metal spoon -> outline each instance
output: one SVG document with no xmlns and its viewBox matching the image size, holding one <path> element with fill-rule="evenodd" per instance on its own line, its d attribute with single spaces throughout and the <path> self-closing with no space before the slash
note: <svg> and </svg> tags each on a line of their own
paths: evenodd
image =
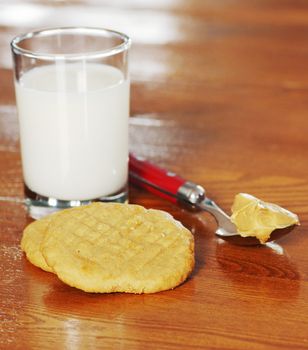
<svg viewBox="0 0 308 350">
<path fill-rule="evenodd" d="M 201 186 L 189 181 L 185 180 L 174 173 L 161 168 L 147 161 L 143 158 L 130 154 L 129 161 L 129 167 L 130 181 L 160 196 L 168 199 L 174 202 L 178 201 L 189 205 L 194 208 L 207 211 L 213 215 L 217 221 L 218 227 L 215 233 L 222 237 L 240 236 L 235 226 L 231 221 L 229 216 L 212 200 L 207 197 L 205 189 Z"/>
</svg>

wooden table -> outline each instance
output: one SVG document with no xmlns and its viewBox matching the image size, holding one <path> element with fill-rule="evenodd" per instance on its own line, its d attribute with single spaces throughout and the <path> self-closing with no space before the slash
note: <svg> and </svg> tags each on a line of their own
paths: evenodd
<svg viewBox="0 0 308 350">
<path fill-rule="evenodd" d="M 308 3 L 300 0 L 220 1 L 185 0 L 77 1 L 22 1 L 0 2 L 0 288 L 0 349 L 308 349 L 308 180 Z M 206 187 L 209 195 L 228 212 L 236 192 L 247 192 L 290 209 L 300 216 L 301 226 L 290 234 L 268 245 L 250 247 L 232 244 L 215 236 L 215 220 L 208 213 L 193 213 L 137 188 L 130 187 L 130 201 L 149 207 L 166 210 L 182 221 L 194 233 L 196 246 L 196 266 L 190 280 L 173 290 L 149 295 L 114 294 L 98 295 L 88 294 L 62 284 L 53 274 L 44 272 L 28 263 L 19 247 L 22 231 L 29 220 L 22 204 L 23 187 L 18 138 L 18 129 L 12 79 L 9 43 L 14 35 L 31 29 L 61 25 L 86 25 L 110 27 L 127 33 L 132 37 L 131 64 L 132 89 L 130 129 L 131 150 Z"/>
</svg>

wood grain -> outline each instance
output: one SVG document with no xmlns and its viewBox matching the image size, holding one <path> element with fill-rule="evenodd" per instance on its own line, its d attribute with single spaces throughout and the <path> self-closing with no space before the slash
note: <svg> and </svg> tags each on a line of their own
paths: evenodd
<svg viewBox="0 0 308 350">
<path fill-rule="evenodd" d="M 308 161 L 308 100 L 307 96 L 308 80 L 307 60 L 308 4 L 304 0 L 218 1 L 208 0 L 132 1 L 74 1 L 29 1 L 0 3 L 0 284 L 0 349 L 292 349 L 308 349 Z M 41 271 L 27 262 L 19 247 L 22 230 L 30 222 L 23 205 L 23 184 L 18 140 L 18 127 L 13 88 L 9 42 L 14 35 L 35 28 L 59 25 L 91 25 L 110 27 L 127 33 L 134 39 L 131 54 L 132 95 L 131 101 L 130 142 L 131 150 L 204 186 L 212 197 L 228 212 L 236 192 L 248 192 L 268 201 L 275 202 L 297 213 L 302 223 L 293 232 L 267 245 L 250 247 L 223 240 L 215 236 L 216 221 L 207 213 L 192 212 L 130 186 L 130 202 L 168 211 L 193 231 L 196 243 L 196 268 L 188 281 L 174 290 L 150 295 L 109 294 L 105 295 L 88 294 L 62 284 L 54 275 Z"/>
</svg>

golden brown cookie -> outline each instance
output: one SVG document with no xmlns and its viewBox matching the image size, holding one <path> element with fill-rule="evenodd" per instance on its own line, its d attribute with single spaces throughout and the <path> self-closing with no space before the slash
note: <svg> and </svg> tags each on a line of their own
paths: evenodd
<svg viewBox="0 0 308 350">
<path fill-rule="evenodd" d="M 151 293 L 174 288 L 185 280 L 193 269 L 194 263 L 194 242 L 192 234 L 169 214 L 156 210 L 147 210 L 141 206 L 115 203 L 95 203 L 86 206 L 65 210 L 54 214 L 41 245 L 41 251 L 47 263 L 62 281 L 70 285 L 88 292 L 114 292 Z"/>
<path fill-rule="evenodd" d="M 52 272 L 52 270 L 47 264 L 40 250 L 40 246 L 47 229 L 48 224 L 50 220 L 50 216 L 33 222 L 26 227 L 23 233 L 21 244 L 21 248 L 25 253 L 29 261 L 34 265 L 48 272 Z"/>
</svg>

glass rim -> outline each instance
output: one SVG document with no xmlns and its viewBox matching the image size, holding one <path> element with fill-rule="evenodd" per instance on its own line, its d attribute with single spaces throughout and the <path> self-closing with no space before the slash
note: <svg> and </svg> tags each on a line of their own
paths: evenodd
<svg viewBox="0 0 308 350">
<path fill-rule="evenodd" d="M 10 43 L 12 51 L 15 53 L 32 58 L 50 60 L 54 60 L 58 57 L 66 59 L 98 58 L 102 58 L 112 56 L 127 50 L 131 45 L 131 39 L 125 34 L 114 30 L 96 27 L 76 26 L 71 26 L 67 27 L 47 28 L 21 34 L 14 37 Z M 37 37 L 42 37 L 62 33 L 64 32 L 73 33 L 107 33 L 109 37 L 115 36 L 122 39 L 122 43 L 103 50 L 75 53 L 46 53 L 24 49 L 18 45 L 25 40 Z"/>
</svg>

